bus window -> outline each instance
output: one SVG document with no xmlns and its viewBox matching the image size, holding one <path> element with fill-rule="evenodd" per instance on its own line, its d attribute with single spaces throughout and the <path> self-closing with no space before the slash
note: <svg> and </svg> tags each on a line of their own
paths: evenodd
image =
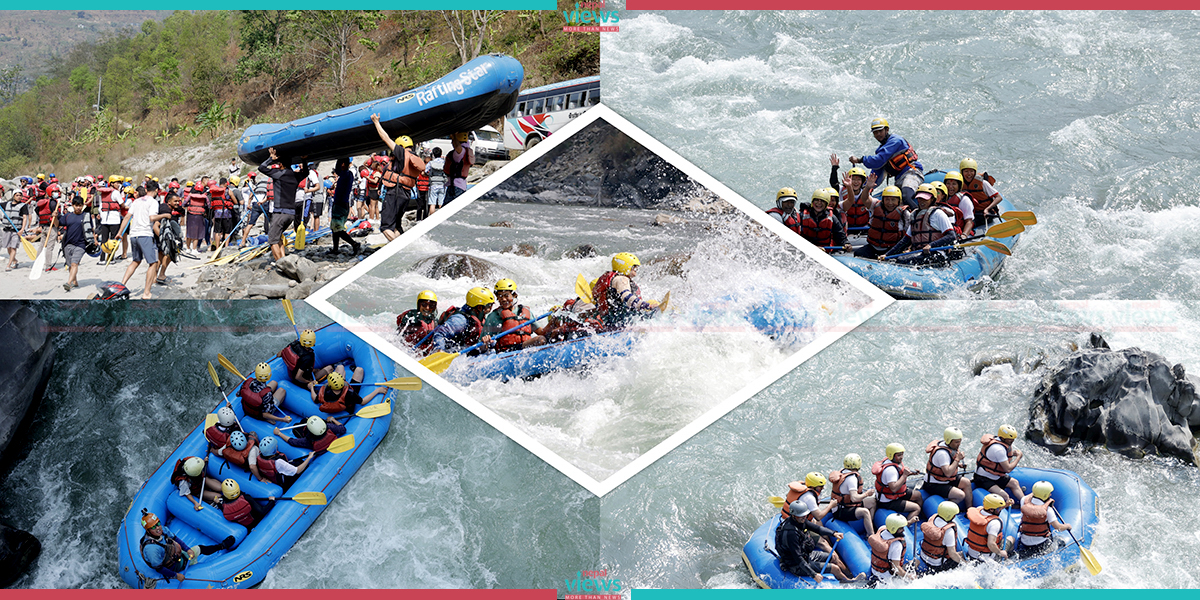
<svg viewBox="0 0 1200 600">
<path fill-rule="evenodd" d="M 586 103 L 587 106 L 591 106 L 600 103 L 600 91 L 599 87 L 594 89 L 588 91 Z"/>
<path fill-rule="evenodd" d="M 533 114 L 541 114 L 543 111 L 543 99 L 538 99 L 534 101 L 534 106 L 531 112 Z"/>
<path fill-rule="evenodd" d="M 575 109 L 579 107 L 580 92 L 570 93 L 568 101 L 567 109 Z"/>
<path fill-rule="evenodd" d="M 517 104 L 507 115 L 508 118 L 513 118 L 522 115 L 521 109 L 523 104 Z"/>
</svg>

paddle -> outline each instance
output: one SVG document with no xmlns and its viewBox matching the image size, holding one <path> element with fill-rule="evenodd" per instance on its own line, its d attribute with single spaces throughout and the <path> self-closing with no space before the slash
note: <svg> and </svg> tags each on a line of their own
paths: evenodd
<svg viewBox="0 0 1200 600">
<path fill-rule="evenodd" d="M 594 304 L 594 299 L 592 295 L 591 289 L 586 279 L 582 274 L 578 274 L 575 284 L 575 292 L 578 298 L 585 303 L 590 304 Z"/>
<path fill-rule="evenodd" d="M 336 454 L 344 452 L 353 448 L 355 444 L 353 433 L 339 437 L 323 451 Z M 280 432 L 295 429 L 307 425 L 306 421 L 299 424 L 283 428 L 279 428 Z"/>
<path fill-rule="evenodd" d="M 301 504 L 308 505 L 318 505 L 323 506 L 327 504 L 327 500 L 325 494 L 321 492 L 300 492 L 291 497 L 278 498 L 277 500 L 288 500 L 295 501 Z"/>
<path fill-rule="evenodd" d="M 120 246 L 120 242 L 129 224 L 130 220 L 128 218 L 123 224 L 115 237 L 109 239 L 116 239 L 118 243 L 114 247 L 112 251 L 106 256 L 105 269 L 111 264 L 113 257 Z"/>
<path fill-rule="evenodd" d="M 992 240 L 978 240 L 980 241 L 969 242 L 945 246 L 934 247 L 929 249 L 930 252 L 956 248 L 984 246 L 1006 256 L 1011 256 L 1011 251 L 1005 244 Z M 922 253 L 925 250 L 916 250 L 908 252 L 879 258 L 882 260 L 890 260 L 898 258 Z"/>
<path fill-rule="evenodd" d="M 302 221 L 296 229 L 296 233 L 294 243 L 294 248 L 297 250 L 301 250 L 305 249 L 306 241 L 306 229 Z"/>
<path fill-rule="evenodd" d="M 57 224 L 57 215 L 54 215 L 49 226 L 49 230 L 45 233 L 36 257 L 29 275 L 30 280 L 36 280 L 40 278 L 43 272 L 46 260 L 46 255 L 45 248 Z"/>
<path fill-rule="evenodd" d="M 228 399 L 228 397 L 224 395 L 218 376 L 210 360 L 207 365 L 210 376 L 217 388 L 220 397 L 230 409 L 232 412 L 233 408 L 232 405 Z M 238 428 L 245 432 L 240 423 L 240 419 L 237 418 L 235 412 L 235 422 L 237 422 Z"/>
<path fill-rule="evenodd" d="M 1036 215 L 1031 211 L 1007 211 L 1000 214 L 1000 217 L 1006 220 L 1019 220 L 1023 225 L 1027 227 L 1038 223 Z"/>
<path fill-rule="evenodd" d="M 295 321 L 293 308 L 290 300 L 286 299 L 282 299 L 282 303 L 286 313 L 291 323 L 292 324 L 298 340 L 299 340 L 300 336 Z"/>
<path fill-rule="evenodd" d="M 218 363 L 224 368 L 239 379 L 244 381 L 246 378 L 238 370 L 231 361 L 219 353 L 218 356 Z"/>
<path fill-rule="evenodd" d="M 416 377 L 402 377 L 379 383 L 351 383 L 348 385 L 355 386 L 371 385 L 387 387 L 393 389 L 410 391 L 422 389 L 422 381 Z"/>
<path fill-rule="evenodd" d="M 669 305 L 670 296 L 670 292 L 668 291 L 659 303 L 658 308 L 658 313 L 664 313 Z"/>
<path fill-rule="evenodd" d="M 777 508 L 782 508 L 788 505 L 784 497 L 776 496 L 768 496 L 768 500 L 771 504 Z"/>
<path fill-rule="evenodd" d="M 824 573 L 830 562 L 836 550 L 837 545 L 840 543 L 841 539 L 836 539 L 830 550 L 829 555 L 826 560 L 821 569 L 818 573 Z"/>
<path fill-rule="evenodd" d="M 1001 238 L 1011 237 L 1021 233 L 1025 230 L 1025 225 L 1019 220 L 1010 220 L 992 226 L 987 229 L 984 235 L 988 237 Z"/>
<path fill-rule="evenodd" d="M 249 211 L 243 210 L 243 213 L 236 224 L 230 232 L 226 234 L 221 244 L 214 250 L 212 255 L 207 262 L 215 261 L 231 239 L 233 233 L 239 231 L 241 225 L 244 221 Z"/>
<path fill-rule="evenodd" d="M 482 346 L 484 342 L 480 342 L 454 353 L 438 352 L 433 354 L 418 362 L 436 374 L 441 374 L 449 367 L 455 358 L 462 354 L 467 353 Z M 505 336 L 552 314 L 552 311 L 536 317 L 491 337 L 497 339 Z M 665 301 L 670 298 L 664 298 Z"/>
<path fill-rule="evenodd" d="M 1096 558 L 1089 549 L 1085 548 L 1074 535 L 1072 531 L 1068 529 L 1067 531 L 1075 544 L 1079 546 L 1082 560 L 1090 573 L 1094 576 L 1098 576 L 1102 572 L 1102 567 Z M 1051 505 L 1060 522 L 1065 522 L 1061 514 L 1055 506 Z"/>
<path fill-rule="evenodd" d="M 20 229 L 16 227 L 8 216 L 6 211 L 0 210 L 0 215 L 3 215 L 5 220 L 9 225 L 18 235 L 22 243 L 23 248 L 25 252 L 31 260 L 35 259 L 37 255 L 37 251 L 31 242 L 23 236 L 20 235 Z"/>
</svg>

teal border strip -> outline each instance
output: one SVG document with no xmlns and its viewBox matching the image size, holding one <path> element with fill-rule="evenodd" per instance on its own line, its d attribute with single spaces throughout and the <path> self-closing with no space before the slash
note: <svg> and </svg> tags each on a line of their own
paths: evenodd
<svg viewBox="0 0 1200 600">
<path fill-rule="evenodd" d="M 378 3 L 366 2 L 337 2 L 317 0 L 304 0 L 289 2 L 285 8 L 278 2 L 255 1 L 175 2 L 169 1 L 133 0 L 106 2 L 88 2 L 76 0 L 54 2 L 53 10 L 60 11 L 141 10 L 192 10 L 196 11 L 253 9 L 354 10 L 376 9 L 391 10 L 465 10 L 476 9 L 499 10 L 557 10 L 556 0 L 444 0 L 435 4 L 413 0 L 403 0 Z M 29 6 L 12 4 L 0 10 L 30 10 Z"/>
</svg>

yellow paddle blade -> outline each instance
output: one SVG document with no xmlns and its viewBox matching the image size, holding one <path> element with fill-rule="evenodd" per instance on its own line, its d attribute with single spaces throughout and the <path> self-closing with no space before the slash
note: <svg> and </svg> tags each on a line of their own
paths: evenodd
<svg viewBox="0 0 1200 600">
<path fill-rule="evenodd" d="M 769 496 L 768 501 L 777 508 L 782 508 L 788 505 L 784 498 L 777 496 Z"/>
<path fill-rule="evenodd" d="M 589 285 L 586 279 L 582 274 L 578 274 L 575 284 L 575 293 L 579 299 L 588 304 L 594 304 L 594 299 Z"/>
<path fill-rule="evenodd" d="M 218 354 L 218 361 L 221 366 L 240 380 L 244 380 L 246 379 L 233 364 L 232 362 L 221 354 Z"/>
<path fill-rule="evenodd" d="M 25 238 L 21 237 L 22 244 L 24 251 L 28 256 L 30 260 L 35 259 L 37 255 L 37 251 L 35 247 L 32 242 Z"/>
<path fill-rule="evenodd" d="M 1089 549 L 1080 546 L 1082 560 L 1090 573 L 1094 576 L 1100 575 L 1102 567 L 1096 558 Z"/>
<path fill-rule="evenodd" d="M 669 290 L 664 296 L 660 302 L 658 307 L 659 313 L 665 312 L 669 305 L 670 295 Z"/>
<path fill-rule="evenodd" d="M 280 498 L 283 500 L 291 500 L 306 505 L 327 505 L 327 500 L 325 494 L 321 492 L 301 492 L 289 497 Z"/>
<path fill-rule="evenodd" d="M 441 374 L 448 368 L 452 362 L 459 354 L 457 353 L 437 352 L 419 361 L 425 367 L 436 374 Z"/>
<path fill-rule="evenodd" d="M 402 377 L 383 382 L 376 385 L 384 386 L 392 389 L 410 391 L 418 390 L 422 389 L 422 381 L 416 377 Z"/>
<path fill-rule="evenodd" d="M 288 317 L 292 324 L 295 325 L 294 313 L 291 301 L 287 299 L 283 299 L 282 302 L 283 306 Z"/>
<path fill-rule="evenodd" d="M 985 235 L 989 237 L 1000 238 L 1010 237 L 1022 233 L 1025 229 L 1024 224 L 1018 220 L 1007 221 L 993 226 L 986 231 Z"/>
<path fill-rule="evenodd" d="M 1011 251 L 1007 246 L 1000 242 L 993 240 L 987 240 L 985 239 L 959 244 L 959 247 L 969 247 L 984 246 L 1006 256 L 1011 256 Z"/>
<path fill-rule="evenodd" d="M 385 402 L 378 404 L 370 405 L 362 408 L 355 413 L 354 417 L 366 418 L 370 419 L 385 416 L 391 414 L 391 407 L 389 402 Z"/>
<path fill-rule="evenodd" d="M 210 412 L 206 417 L 204 429 L 206 430 L 216 424 L 218 420 L 216 415 Z"/>
<path fill-rule="evenodd" d="M 1000 215 L 1003 219 L 1010 220 L 1020 220 L 1026 227 L 1038 224 L 1036 215 L 1031 211 L 1007 211 Z"/>
<path fill-rule="evenodd" d="M 210 360 L 207 365 L 210 376 L 215 385 L 219 388 L 220 386 L 220 382 L 217 374 Z"/>
<path fill-rule="evenodd" d="M 306 240 L 306 230 L 302 222 L 296 229 L 296 233 L 294 246 L 296 250 L 302 250 L 305 248 Z"/>
<path fill-rule="evenodd" d="M 327 449 L 328 452 L 336 454 L 345 452 L 354 448 L 355 442 L 353 434 L 349 434 L 335 440 Z"/>
</svg>

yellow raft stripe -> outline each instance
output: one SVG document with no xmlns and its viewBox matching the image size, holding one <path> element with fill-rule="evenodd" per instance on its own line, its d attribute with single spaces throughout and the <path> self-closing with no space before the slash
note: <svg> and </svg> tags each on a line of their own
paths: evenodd
<svg viewBox="0 0 1200 600">
<path fill-rule="evenodd" d="M 763 589 L 771 589 L 766 583 L 761 580 L 751 565 L 751 563 L 744 551 L 741 552 L 743 560 L 747 567 L 753 580 Z"/>
</svg>

